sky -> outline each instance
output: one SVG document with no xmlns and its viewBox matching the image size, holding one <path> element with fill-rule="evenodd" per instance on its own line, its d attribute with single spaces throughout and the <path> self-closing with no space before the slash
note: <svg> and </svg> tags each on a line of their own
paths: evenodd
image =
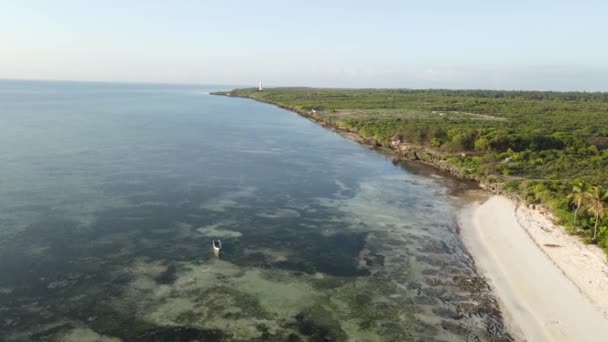
<svg viewBox="0 0 608 342">
<path fill-rule="evenodd" d="M 0 0 L 0 79 L 40 79 L 243 85 L 256 85 L 260 80 L 269 86 L 368 87 L 569 90 L 608 91 L 608 1 L 515 0 L 509 1 L 446 0 L 408 1 L 369 0 L 365 1 L 319 0 L 294 1 L 282 0 L 231 0 L 227 1 L 83 0 Z"/>
</svg>

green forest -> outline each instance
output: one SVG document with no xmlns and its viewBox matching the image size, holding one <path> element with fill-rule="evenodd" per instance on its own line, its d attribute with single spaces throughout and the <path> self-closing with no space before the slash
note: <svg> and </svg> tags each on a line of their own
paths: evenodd
<svg viewBox="0 0 608 342">
<path fill-rule="evenodd" d="M 551 210 L 558 223 L 566 227 L 570 233 L 580 235 L 587 243 L 595 243 L 608 252 L 608 93 L 524 91 L 366 89 L 275 88 L 259 92 L 255 89 L 239 89 L 220 94 L 252 98 L 295 111 L 336 127 L 351 131 L 379 145 L 390 147 L 393 140 L 421 147 L 458 169 L 462 176 L 473 177 L 487 184 L 491 184 L 531 204 L 540 204 Z"/>
</svg>

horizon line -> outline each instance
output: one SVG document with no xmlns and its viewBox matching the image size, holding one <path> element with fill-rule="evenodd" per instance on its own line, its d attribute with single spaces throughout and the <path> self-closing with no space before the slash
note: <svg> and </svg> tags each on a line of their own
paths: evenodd
<svg viewBox="0 0 608 342">
<path fill-rule="evenodd" d="M 540 92 L 563 93 L 585 93 L 589 94 L 596 93 L 602 94 L 608 91 L 596 90 L 553 90 L 533 89 L 511 88 L 466 88 L 432 87 L 422 87 L 418 88 L 412 87 L 349 87 L 327 86 L 281 85 L 275 86 L 265 86 L 264 89 L 308 88 L 306 89 L 365 90 L 441 90 L 464 91 L 480 91 L 513 92 Z M 119 80 L 115 81 L 103 80 L 47 79 L 15 78 L 4 78 L 0 77 L 0 81 L 19 82 L 46 82 L 69 83 L 87 83 L 110 84 L 141 85 L 158 85 L 181 86 L 208 86 L 231 87 L 238 87 L 231 90 L 240 89 L 257 88 L 257 85 L 247 86 L 243 84 L 208 83 L 196 82 L 170 82 L 148 81 L 135 81 Z"/>
</svg>

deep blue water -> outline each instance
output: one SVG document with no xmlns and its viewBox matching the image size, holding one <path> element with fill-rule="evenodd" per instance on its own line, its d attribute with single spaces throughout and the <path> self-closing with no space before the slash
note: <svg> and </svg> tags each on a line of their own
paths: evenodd
<svg viewBox="0 0 608 342">
<path fill-rule="evenodd" d="M 478 279 L 472 262 L 460 243 L 453 217 L 459 201 L 453 196 L 464 184 L 421 166 L 394 164 L 390 159 L 290 112 L 249 100 L 208 95 L 218 87 L 60 82 L 0 81 L 0 340 L 17 341 L 230 341 L 235 340 L 472 341 L 504 336 L 494 300 L 488 290 L 464 287 L 465 279 Z M 225 248 L 221 258 L 213 257 L 210 240 L 221 237 Z"/>
</svg>

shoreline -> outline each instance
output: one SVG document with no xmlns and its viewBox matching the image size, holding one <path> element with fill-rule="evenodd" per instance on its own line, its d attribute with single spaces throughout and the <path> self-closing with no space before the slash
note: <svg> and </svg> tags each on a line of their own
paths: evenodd
<svg viewBox="0 0 608 342">
<path fill-rule="evenodd" d="M 210 95 L 231 97 L 247 99 L 261 103 L 272 105 L 289 111 L 299 115 L 319 125 L 354 141 L 360 144 L 376 150 L 380 149 L 389 153 L 397 160 L 411 161 L 434 167 L 434 168 L 452 175 L 462 180 L 475 181 L 479 187 L 490 192 L 515 197 L 516 195 L 505 193 L 494 185 L 486 184 L 481 178 L 471 175 L 466 174 L 463 170 L 440 159 L 442 153 L 427 147 L 411 144 L 403 142 L 395 145 L 384 145 L 372 138 L 365 138 L 350 129 L 326 121 L 316 116 L 313 112 L 308 112 L 287 106 L 281 104 L 252 97 L 232 94 L 231 92 L 211 92 Z"/>
<path fill-rule="evenodd" d="M 363 137 L 356 132 L 348 128 L 340 126 L 332 122 L 325 121 L 314 112 L 307 111 L 277 103 L 244 95 L 237 95 L 232 93 L 232 91 L 219 91 L 215 92 L 211 92 L 210 95 L 231 97 L 251 100 L 257 102 L 267 104 L 290 111 L 319 125 L 369 148 L 389 154 L 397 161 L 403 161 L 414 162 L 429 166 L 453 176 L 461 180 L 475 182 L 477 186 L 488 193 L 502 195 L 519 202 L 525 202 L 517 194 L 511 193 L 502 189 L 499 184 L 486 182 L 482 177 L 468 174 L 460 167 L 450 164 L 442 158 L 445 157 L 445 153 L 426 146 L 418 145 L 405 142 L 387 144 L 383 144 L 375 139 Z M 538 204 L 535 206 L 547 211 L 543 206 Z"/>
<path fill-rule="evenodd" d="M 460 233 L 464 243 L 476 262 L 479 272 L 487 278 L 498 300 L 507 326 L 518 339 L 533 341 L 602 341 L 608 334 L 608 266 L 602 258 L 602 251 L 594 246 L 585 246 L 576 238 L 563 233 L 563 229 L 554 225 L 540 212 L 516 205 L 513 201 L 503 196 L 492 195 L 482 203 L 473 203 L 462 209 L 459 218 Z"/>
</svg>

